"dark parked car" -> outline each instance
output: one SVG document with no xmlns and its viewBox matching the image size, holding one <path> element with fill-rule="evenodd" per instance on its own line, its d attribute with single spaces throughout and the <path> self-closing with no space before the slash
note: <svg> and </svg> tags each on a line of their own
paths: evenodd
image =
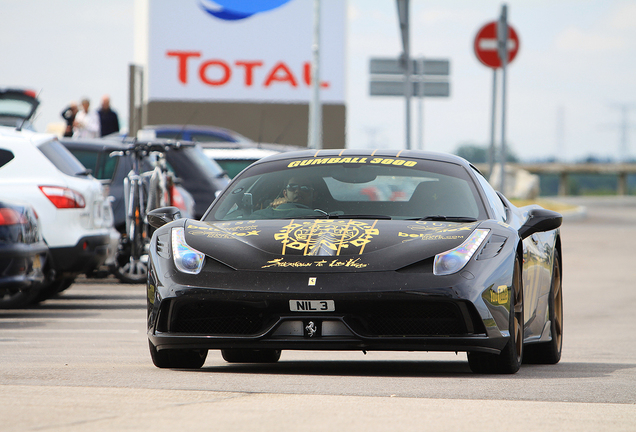
<svg viewBox="0 0 636 432">
<path fill-rule="evenodd" d="M 260 159 L 234 178 L 200 221 L 180 218 L 173 207 L 154 210 L 147 219 L 156 229 L 150 242 L 147 289 L 149 350 L 155 366 L 163 368 L 199 368 L 204 364 L 208 349 L 219 349 L 227 362 L 276 362 L 282 350 L 467 351 L 470 368 L 477 373 L 516 373 L 524 360 L 546 364 L 556 364 L 561 356 L 563 321 L 561 278 L 561 215 L 535 205 L 518 208 L 493 189 L 475 167 L 457 156 L 415 151 L 316 150 L 281 154 Z"/>
<path fill-rule="evenodd" d="M 202 143 L 227 142 L 253 143 L 252 140 L 232 130 L 220 127 L 199 125 L 185 125 L 163 124 L 161 125 L 149 125 L 144 127 L 143 130 L 148 131 L 154 131 L 156 138 L 161 138 L 190 141 Z"/>
<path fill-rule="evenodd" d="M 13 308 L 25 306 L 35 298 L 45 278 L 43 270 L 48 254 L 48 247 L 43 240 L 39 221 L 31 205 L 27 203 L 4 199 L 0 196 L 0 308 Z"/>
<path fill-rule="evenodd" d="M 116 226 L 121 232 L 125 224 L 125 210 L 123 194 L 123 180 L 132 168 L 132 158 L 110 157 L 111 152 L 124 150 L 129 143 L 111 139 L 61 139 L 61 143 L 67 148 L 88 168 L 92 170 L 93 176 L 99 179 L 110 179 L 110 195 L 116 198 L 112 204 Z M 195 202 L 195 218 L 200 218 L 214 199 L 217 193 L 224 189 L 229 180 L 219 165 L 212 161 L 203 154 L 200 148 L 192 143 L 184 143 L 180 149 L 166 152 L 166 157 L 169 167 L 180 181 L 181 186 L 191 194 Z M 150 165 L 146 165 L 146 170 L 151 169 Z"/>
<path fill-rule="evenodd" d="M 238 173 L 254 162 L 264 157 L 284 152 L 305 150 L 297 146 L 269 143 L 251 143 L 237 142 L 215 143 L 210 142 L 201 144 L 205 155 L 219 164 L 226 172 L 230 178 L 234 178 Z"/>
</svg>

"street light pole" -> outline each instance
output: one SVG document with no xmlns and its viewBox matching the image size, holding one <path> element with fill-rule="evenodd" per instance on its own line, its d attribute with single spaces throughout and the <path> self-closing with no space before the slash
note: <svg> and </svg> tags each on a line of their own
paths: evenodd
<svg viewBox="0 0 636 432">
<path fill-rule="evenodd" d="M 501 176 L 500 191 L 505 194 L 505 167 L 507 155 L 506 134 L 506 74 L 508 59 L 508 35 L 507 12 L 507 7 L 504 3 L 502 6 L 501 14 L 497 28 L 497 35 L 499 55 L 502 66 L 502 113 L 501 136 L 501 153 L 500 157 L 501 169 Z"/>
<path fill-rule="evenodd" d="M 411 146 L 410 132 L 411 126 L 411 105 L 412 85 L 411 80 L 412 70 L 412 64 L 410 56 L 409 29 L 409 0 L 397 0 L 397 4 L 400 27 L 403 45 L 403 59 L 405 63 L 405 100 L 406 104 L 405 108 L 406 124 L 405 136 L 406 148 L 410 150 Z"/>
<path fill-rule="evenodd" d="M 312 95 L 309 106 L 308 144 L 308 147 L 314 149 L 322 149 L 322 108 L 320 100 L 320 79 L 319 75 L 320 57 L 320 0 L 314 0 L 313 40 L 312 49 L 311 81 Z"/>
</svg>

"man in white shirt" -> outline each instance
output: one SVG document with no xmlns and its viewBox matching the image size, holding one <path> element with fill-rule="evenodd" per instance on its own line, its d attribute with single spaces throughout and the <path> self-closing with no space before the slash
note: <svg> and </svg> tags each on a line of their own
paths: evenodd
<svg viewBox="0 0 636 432">
<path fill-rule="evenodd" d="M 82 109 L 77 112 L 74 123 L 74 129 L 73 138 L 96 138 L 100 136 L 100 124 L 99 117 L 96 111 L 89 110 L 90 102 L 88 98 L 83 98 L 81 102 Z"/>
</svg>

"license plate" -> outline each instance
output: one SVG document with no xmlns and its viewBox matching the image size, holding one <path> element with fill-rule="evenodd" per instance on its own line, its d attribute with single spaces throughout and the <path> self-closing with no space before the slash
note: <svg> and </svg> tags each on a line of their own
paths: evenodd
<svg viewBox="0 0 636 432">
<path fill-rule="evenodd" d="M 40 269 L 41 267 L 41 263 L 39 254 L 34 256 L 33 265 L 33 269 Z"/>
<path fill-rule="evenodd" d="M 333 300 L 290 300 L 289 303 L 290 307 L 290 311 L 299 312 L 331 312 L 335 311 L 335 304 Z"/>
</svg>

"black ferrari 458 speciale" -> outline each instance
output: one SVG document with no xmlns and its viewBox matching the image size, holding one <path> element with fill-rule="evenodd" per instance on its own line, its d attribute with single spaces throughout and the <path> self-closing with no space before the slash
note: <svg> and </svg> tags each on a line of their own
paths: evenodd
<svg viewBox="0 0 636 432">
<path fill-rule="evenodd" d="M 417 151 L 310 150 L 270 156 L 253 164 L 237 176 L 209 208 L 201 220 L 183 219 L 175 208 L 156 209 L 147 217 L 155 229 L 150 246 L 147 289 L 148 303 L 148 337 L 153 363 L 160 368 L 201 368 L 209 349 L 220 349 L 227 362 L 276 362 L 283 350 L 467 351 L 470 368 L 477 373 L 515 373 L 523 361 L 550 364 L 560 361 L 562 342 L 561 240 L 560 235 L 561 215 L 534 205 L 517 208 L 493 188 L 474 166 L 457 156 Z"/>
</svg>

